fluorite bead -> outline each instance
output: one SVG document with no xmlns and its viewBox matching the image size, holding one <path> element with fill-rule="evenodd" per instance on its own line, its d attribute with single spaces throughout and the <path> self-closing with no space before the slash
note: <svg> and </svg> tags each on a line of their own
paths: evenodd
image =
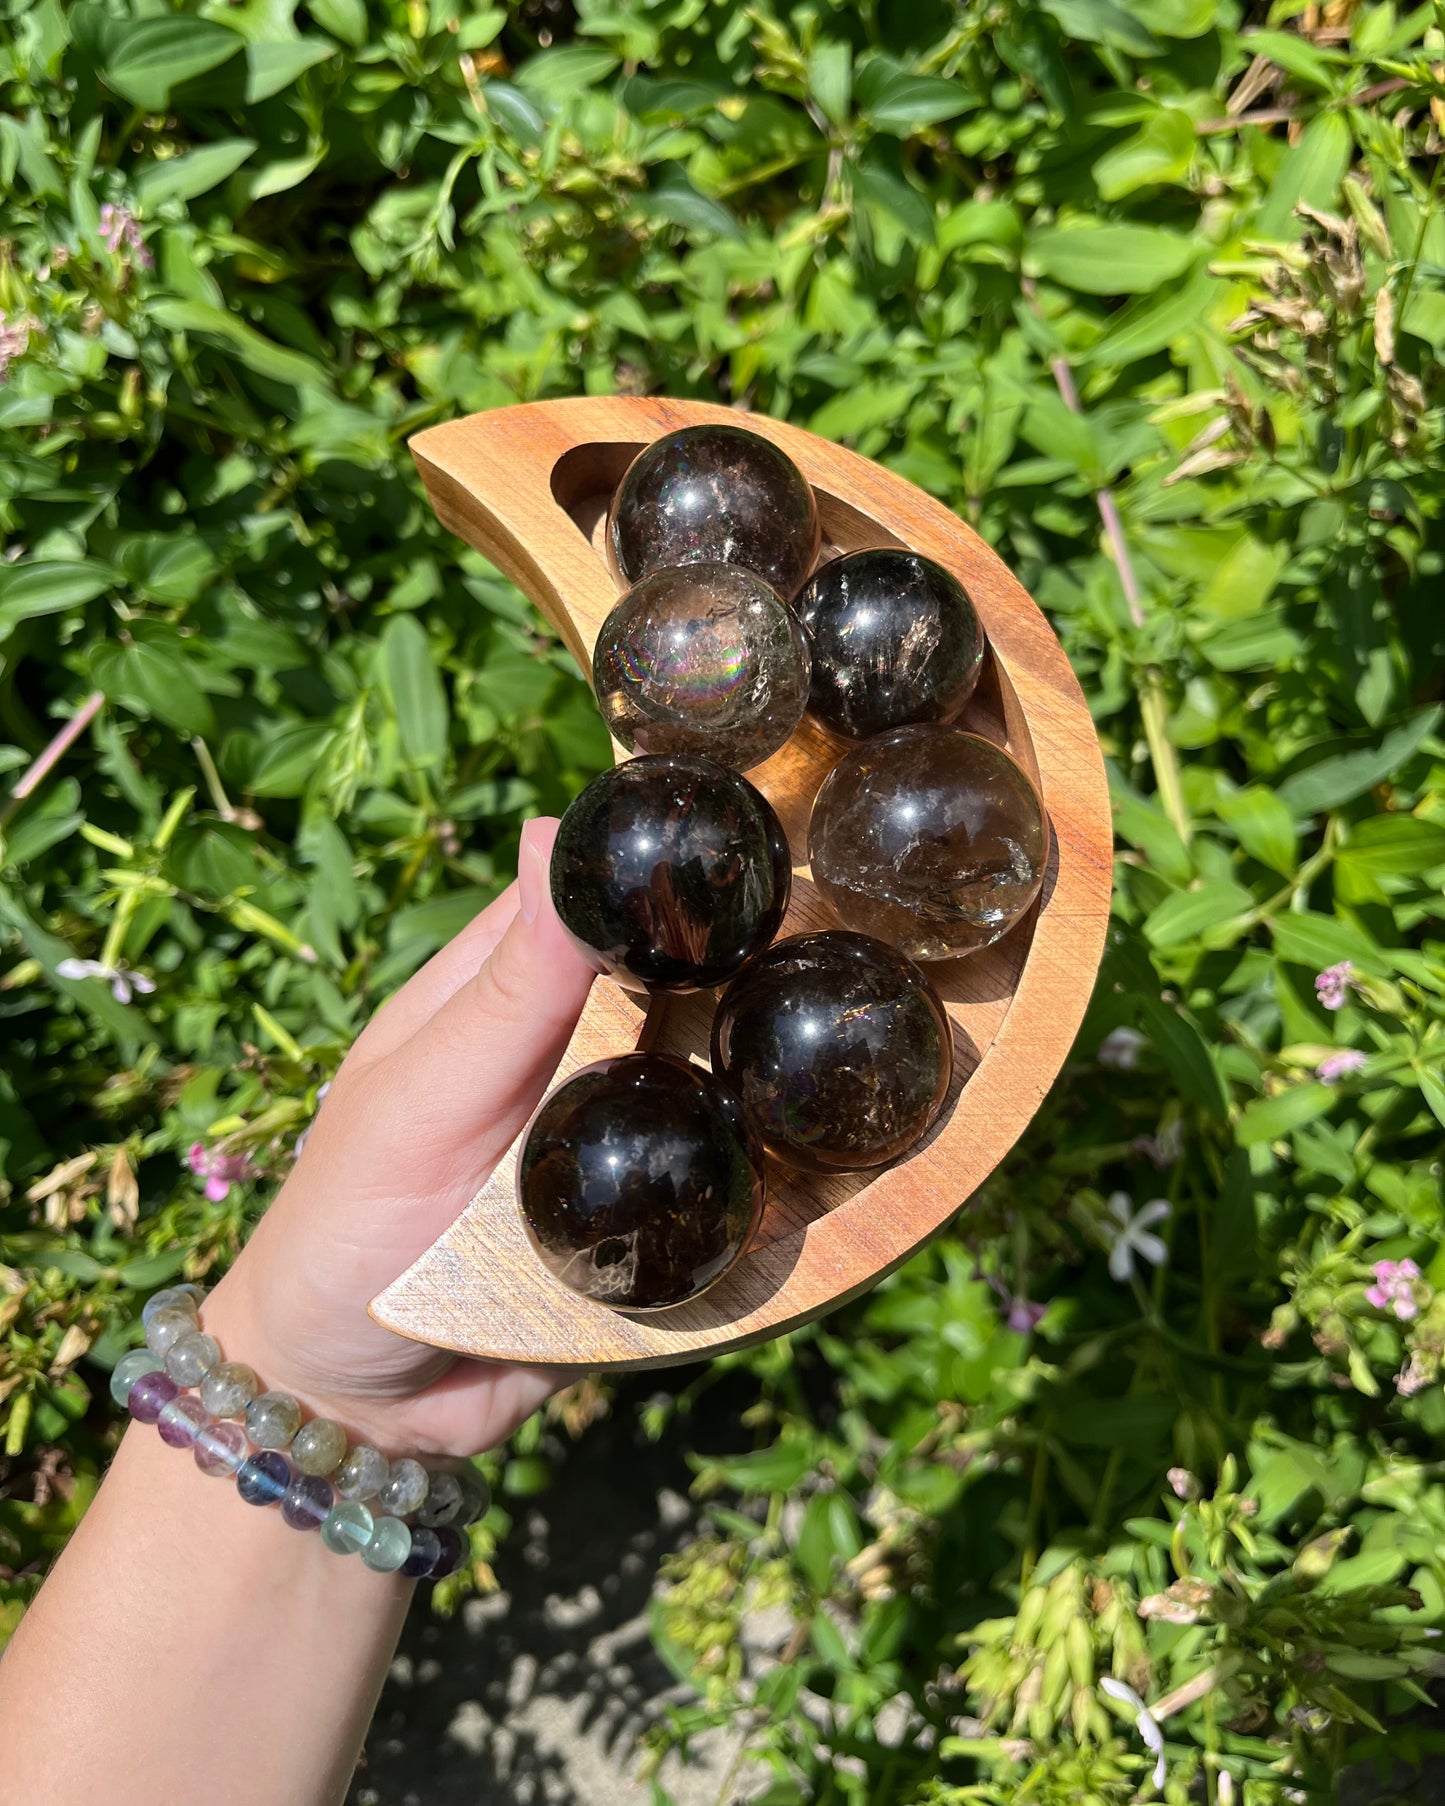
<svg viewBox="0 0 1445 1806">
<path fill-rule="evenodd" d="M 228 1477 L 235 1474 L 246 1459 L 249 1451 L 249 1442 L 240 1424 L 233 1421 L 212 1421 L 198 1431 L 193 1446 L 193 1452 L 196 1463 L 203 1473 L 213 1477 Z"/>
<path fill-rule="evenodd" d="M 244 1460 L 237 1472 L 236 1481 L 238 1493 L 246 1502 L 259 1506 L 278 1504 L 285 1495 L 291 1479 L 291 1469 L 284 1456 L 275 1450 L 263 1449 Z"/>
<path fill-rule="evenodd" d="M 442 1546 L 436 1530 L 423 1526 L 413 1526 L 411 1532 L 411 1549 L 400 1570 L 404 1578 L 421 1578 L 432 1572 L 435 1563 L 441 1553 Z"/>
<path fill-rule="evenodd" d="M 426 1499 L 429 1485 L 429 1476 L 422 1464 L 412 1459 L 404 1458 L 392 1463 L 387 1480 L 378 1493 L 378 1503 L 382 1511 L 398 1517 L 404 1517 L 417 1510 Z"/>
<path fill-rule="evenodd" d="M 962 584 L 943 565 L 902 548 L 878 548 L 846 554 L 823 565 L 804 586 L 794 607 L 810 638 L 812 657 L 811 711 L 837 731 L 860 739 L 907 723 L 951 720 L 965 707 L 977 684 L 985 654 L 985 637 L 972 603 Z"/>
<path fill-rule="evenodd" d="M 378 1516 L 375 1521 L 371 1536 L 360 1551 L 363 1564 L 377 1572 L 396 1572 L 403 1566 L 411 1551 L 412 1535 L 411 1528 L 397 1518 L 390 1516 Z"/>
<path fill-rule="evenodd" d="M 706 757 L 647 757 L 631 760 L 596 777 L 567 808 L 557 833 L 550 867 L 552 899 L 566 931 L 624 985 L 634 989 L 677 991 L 712 988 L 728 980 L 775 936 L 788 905 L 792 864 L 785 832 L 770 804 L 747 780 Z"/>
<path fill-rule="evenodd" d="M 333 1483 L 338 1496 L 348 1500 L 363 1500 L 375 1497 L 386 1482 L 391 1466 L 386 1457 L 373 1447 L 357 1443 L 346 1455 L 333 1477 Z"/>
<path fill-rule="evenodd" d="M 290 1526 L 302 1530 L 317 1529 L 325 1522 L 333 1507 L 334 1495 L 331 1485 L 322 1477 L 308 1473 L 297 1473 L 291 1478 L 281 1501 L 281 1515 Z"/>
<path fill-rule="evenodd" d="M 462 1486 L 455 1474 L 445 1470 L 438 1470 L 430 1474 L 427 1495 L 416 1513 L 418 1522 L 426 1527 L 435 1528 L 452 1523 L 460 1510 L 463 1500 Z"/>
<path fill-rule="evenodd" d="M 564 1284 L 587 1297 L 625 1310 L 657 1309 L 686 1301 L 716 1281 L 740 1254 L 761 1212 L 764 1188 L 762 1151 L 731 1094 L 706 1071 L 670 1056 L 633 1053 L 586 1066 L 550 1095 L 534 1117 L 517 1163 L 517 1195 L 527 1233 L 546 1267 Z"/>
<path fill-rule="evenodd" d="M 952 1068 L 952 1032 L 944 1006 L 922 971 L 899 951 L 873 938 L 842 931 L 784 938 L 762 955 L 723 993 L 713 1022 L 713 1071 L 736 1093 L 746 1115 L 770 1152 L 793 1167 L 822 1172 L 870 1168 L 894 1159 L 926 1133 L 946 1099 Z"/>
<path fill-rule="evenodd" d="M 808 642 L 797 620 L 768 583 L 741 567 L 720 563 L 702 563 L 655 571 L 629 590 L 603 623 L 593 650 L 593 687 L 611 735 L 630 751 L 653 754 L 702 754 L 740 772 L 766 760 L 790 738 L 808 704 L 810 668 Z"/>
<path fill-rule="evenodd" d="M 152 1313 L 146 1328 L 146 1344 L 160 1363 L 176 1341 L 197 1331 L 197 1317 L 195 1311 L 179 1305 L 168 1305 Z"/>
<path fill-rule="evenodd" d="M 358 1553 L 369 1542 L 374 1526 L 374 1515 L 364 1503 L 352 1500 L 341 1500 L 335 1504 L 321 1527 L 321 1537 L 327 1548 L 338 1554 Z"/>
<path fill-rule="evenodd" d="M 875 736 L 846 755 L 827 777 L 815 800 L 808 834 L 812 877 L 844 926 L 888 941 L 915 959 L 940 960 L 988 946 L 1015 924 L 1040 893 L 1049 846 L 1048 825 L 1036 790 L 1018 765 L 993 743 L 949 725 L 917 725 Z"/>
<path fill-rule="evenodd" d="M 431 1574 L 433 1578 L 441 1578 L 455 1570 L 460 1564 L 469 1545 L 462 1533 L 452 1526 L 441 1526 L 436 1531 L 440 1550 L 432 1563 Z"/>
<path fill-rule="evenodd" d="M 795 593 L 817 556 L 821 536 L 816 504 L 809 484 L 789 458 L 769 440 L 742 427 L 723 423 L 686 427 L 664 435 L 645 448 L 626 470 L 610 506 L 606 540 L 609 562 L 624 584 L 634 584 L 655 569 L 718 560 L 743 566 L 763 578 L 787 600 Z"/>
<path fill-rule="evenodd" d="M 199 1390 L 202 1403 L 216 1418 L 241 1418 L 262 1389 L 259 1378 L 249 1366 L 240 1362 L 224 1361 L 212 1368 L 201 1380 Z"/>
<path fill-rule="evenodd" d="M 491 1492 L 487 1482 L 471 1465 L 460 1470 L 457 1477 L 462 1493 L 461 1503 L 452 1522 L 453 1526 L 461 1530 L 482 1518 L 490 1508 Z"/>
<path fill-rule="evenodd" d="M 329 1419 L 317 1418 L 302 1425 L 293 1438 L 290 1452 L 293 1463 L 305 1475 L 330 1476 L 340 1463 L 347 1450 L 347 1436 L 338 1424 Z"/>
<path fill-rule="evenodd" d="M 301 1406 L 293 1396 L 277 1391 L 266 1391 L 255 1398 L 247 1409 L 245 1422 L 248 1437 L 260 1449 L 278 1450 L 288 1448 L 302 1421 Z"/>
<path fill-rule="evenodd" d="M 200 1400 L 192 1394 L 182 1394 L 163 1407 L 157 1420 L 157 1431 L 162 1440 L 170 1446 L 180 1448 L 192 1446 L 198 1434 L 211 1420 Z"/>
<path fill-rule="evenodd" d="M 127 1409 L 131 1389 L 135 1382 L 144 1375 L 157 1370 L 157 1359 L 148 1348 L 130 1350 L 118 1360 L 112 1373 L 110 1387 L 111 1394 L 117 1405 Z"/>
<path fill-rule="evenodd" d="M 162 1409 L 178 1395 L 179 1389 L 164 1371 L 153 1370 L 142 1375 L 135 1381 L 127 1398 L 127 1408 L 133 1418 L 143 1423 L 156 1424 Z"/>
<path fill-rule="evenodd" d="M 189 1285 L 180 1285 L 161 1289 L 153 1294 L 142 1307 L 142 1323 L 148 1329 L 152 1318 L 158 1311 L 173 1308 L 188 1310 L 194 1320 L 204 1295 L 201 1288 Z"/>
<path fill-rule="evenodd" d="M 198 1329 L 174 1341 L 165 1357 L 165 1370 L 181 1386 L 191 1388 L 198 1386 L 207 1373 L 219 1363 L 220 1347 L 212 1337 Z"/>
</svg>

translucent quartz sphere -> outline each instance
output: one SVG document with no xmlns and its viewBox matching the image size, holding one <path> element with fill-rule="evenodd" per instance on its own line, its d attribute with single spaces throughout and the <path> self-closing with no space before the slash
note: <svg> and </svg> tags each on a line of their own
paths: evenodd
<svg viewBox="0 0 1445 1806">
<path fill-rule="evenodd" d="M 631 989 L 682 991 L 711 988 L 725 983 L 773 938 L 782 922 L 791 889 L 791 862 L 786 836 L 770 804 L 746 779 L 707 758 L 647 756 L 631 760 L 595 778 L 570 805 L 560 823 L 551 860 L 551 894 L 560 919 L 574 939 Z"/>
<path fill-rule="evenodd" d="M 343 1500 L 334 1504 L 328 1516 L 321 1526 L 320 1534 L 324 1544 L 336 1554 L 358 1553 L 369 1541 L 374 1529 L 374 1515 L 366 1505 L 358 1501 Z"/>
<path fill-rule="evenodd" d="M 130 1392 L 135 1382 L 143 1376 L 156 1371 L 161 1365 L 149 1348 L 130 1350 L 120 1358 L 113 1371 L 110 1384 L 111 1396 L 122 1409 L 128 1406 Z"/>
<path fill-rule="evenodd" d="M 228 1419 L 241 1418 L 261 1390 L 260 1381 L 254 1370 L 244 1363 L 222 1361 L 201 1378 L 199 1390 L 202 1402 L 215 1417 Z"/>
<path fill-rule="evenodd" d="M 544 1102 L 528 1129 L 517 1167 L 518 1200 L 527 1232 L 548 1270 L 571 1289 L 605 1304 L 628 1310 L 655 1310 L 695 1297 L 720 1277 L 740 1254 L 761 1212 L 764 1191 L 763 1154 L 732 1096 L 706 1071 L 664 1055 L 629 1054 L 596 1063 L 575 1074 Z"/>
<path fill-rule="evenodd" d="M 902 1154 L 931 1127 L 947 1095 L 952 1069 L 952 1032 L 943 1004 L 920 968 L 896 949 L 866 935 L 826 931 L 778 941 L 733 982 L 720 1002 L 713 1025 L 713 1071 L 737 1094 L 745 1113 L 771 1153 L 791 1166 L 823 1172 L 876 1167 Z"/>
<path fill-rule="evenodd" d="M 629 590 L 603 624 L 593 654 L 593 685 L 608 730 L 631 752 L 703 754 L 739 771 L 761 763 L 788 741 L 808 703 L 810 666 L 806 637 L 794 616 L 768 584 L 743 567 L 710 562 L 654 571 Z"/>
<path fill-rule="evenodd" d="M 380 1516 L 375 1519 L 371 1536 L 360 1552 L 363 1564 L 378 1572 L 394 1572 L 400 1569 L 410 1554 L 412 1543 L 410 1527 L 395 1517 Z"/>
<path fill-rule="evenodd" d="M 811 710 L 835 731 L 860 738 L 910 723 L 952 720 L 972 697 L 983 663 L 987 641 L 964 586 L 940 564 L 904 549 L 882 548 L 849 553 L 822 566 L 805 585 L 794 606 L 812 642 Z"/>
<path fill-rule="evenodd" d="M 606 538 L 608 557 L 618 578 L 629 586 L 658 569 L 708 560 L 740 565 L 761 577 L 787 600 L 794 595 L 815 561 L 821 537 L 813 491 L 793 462 L 770 441 L 739 426 L 724 423 L 690 426 L 665 435 L 644 449 L 626 470 L 610 506 Z"/>
<path fill-rule="evenodd" d="M 345 1500 L 366 1500 L 374 1497 L 387 1480 L 390 1470 L 390 1463 L 387 1457 L 370 1445 L 356 1444 L 347 1454 L 333 1476 L 333 1485 L 338 1496 Z"/>
<path fill-rule="evenodd" d="M 873 737 L 841 759 L 820 788 L 810 820 L 809 851 L 813 878 L 844 926 L 885 939 L 916 960 L 942 959 L 984 948 L 1005 934 L 1039 894 L 1050 842 L 1046 819 L 1035 787 L 1010 757 L 991 743 L 953 726 L 920 724 Z"/>
<path fill-rule="evenodd" d="M 430 1474 L 426 1498 L 416 1514 L 419 1524 L 435 1529 L 454 1522 L 460 1512 L 463 1501 L 462 1485 L 456 1475 L 446 1470 L 438 1470 Z"/>
<path fill-rule="evenodd" d="M 392 1463 L 387 1480 L 377 1494 L 378 1505 L 383 1512 L 399 1517 L 404 1517 L 417 1510 L 425 1501 L 429 1486 L 429 1476 L 422 1464 L 410 1458 L 402 1458 Z"/>
<path fill-rule="evenodd" d="M 267 1391 L 257 1396 L 247 1409 L 245 1423 L 248 1437 L 261 1450 L 279 1450 L 288 1447 L 301 1424 L 301 1407 L 294 1397 L 279 1391 Z"/>
<path fill-rule="evenodd" d="M 172 1343 L 165 1356 L 165 1371 L 182 1387 L 195 1387 L 220 1362 L 220 1349 L 214 1338 L 197 1329 Z"/>
</svg>

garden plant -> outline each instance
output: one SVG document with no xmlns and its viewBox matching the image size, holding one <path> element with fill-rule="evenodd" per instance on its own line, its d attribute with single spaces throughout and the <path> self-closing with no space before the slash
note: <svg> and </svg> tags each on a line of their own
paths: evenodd
<svg viewBox="0 0 1445 1806">
<path fill-rule="evenodd" d="M 720 1723 L 746 1733 L 732 1787 L 777 1806 L 1331 1801 L 1354 1768 L 1372 1799 L 1444 1743 L 1432 1706 L 1445 1665 L 1445 570 L 1444 9 L 1432 4 L 1217 0 L 534 0 L 508 9 L 431 0 L 4 0 L 0 68 L 0 1607 L 10 1629 L 95 1488 L 117 1428 L 105 1381 L 150 1290 L 222 1269 L 288 1168 L 329 1076 L 370 1012 L 509 880 L 524 818 L 558 811 L 609 755 L 586 685 L 514 588 L 435 523 L 405 451 L 409 433 L 460 413 L 578 391 L 690 395 L 784 416 L 882 461 L 949 504 L 1003 555 L 1050 616 L 1089 699 L 1107 759 L 1119 838 L 1109 951 L 1076 1052 L 1023 1143 L 939 1240 L 865 1298 L 804 1333 L 676 1376 L 614 1387 L 610 1406 L 684 1446 L 722 1376 L 752 1398 L 733 1455 L 694 1459 L 709 1529 L 658 1576 L 656 1645 L 693 1693 L 659 1726 L 646 1763 Z M 500 1497 L 437 1608 L 481 1585 L 517 1500 L 547 1485 L 564 1441 L 538 1419 L 486 1463 Z M 553 1412 L 575 1427 L 608 1401 L 594 1385 Z"/>
</svg>

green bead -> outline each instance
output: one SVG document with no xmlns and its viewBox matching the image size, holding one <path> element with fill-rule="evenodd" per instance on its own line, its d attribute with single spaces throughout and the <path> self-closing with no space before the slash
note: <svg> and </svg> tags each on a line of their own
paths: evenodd
<svg viewBox="0 0 1445 1806">
<path fill-rule="evenodd" d="M 162 1365 L 149 1348 L 130 1351 L 122 1356 L 114 1368 L 110 1383 L 111 1394 L 116 1403 L 124 1409 L 127 1405 L 130 1389 L 140 1377 L 155 1370 Z"/>
<path fill-rule="evenodd" d="M 361 1550 L 362 1563 L 376 1572 L 397 1572 L 410 1554 L 412 1541 L 410 1527 L 395 1517 L 383 1516 L 377 1518 L 370 1538 Z"/>
<path fill-rule="evenodd" d="M 341 1427 L 329 1419 L 317 1418 L 301 1426 L 294 1436 L 290 1453 L 295 1466 L 303 1473 L 315 1476 L 329 1476 L 338 1466 L 347 1450 L 347 1438 Z"/>
<path fill-rule="evenodd" d="M 320 1528 L 320 1535 L 327 1548 L 338 1554 L 349 1554 L 364 1550 L 371 1538 L 375 1523 L 373 1515 L 368 1506 L 356 1501 L 341 1501 L 335 1504 Z"/>
</svg>

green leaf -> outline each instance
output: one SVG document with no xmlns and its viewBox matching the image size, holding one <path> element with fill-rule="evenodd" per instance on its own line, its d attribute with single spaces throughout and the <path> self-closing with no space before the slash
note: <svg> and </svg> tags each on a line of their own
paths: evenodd
<svg viewBox="0 0 1445 1806">
<path fill-rule="evenodd" d="M 257 146 L 253 139 L 236 138 L 221 140 L 180 156 L 146 165 L 134 176 L 132 186 L 140 208 L 147 212 L 172 199 L 187 200 L 200 196 L 224 181 L 249 158 Z"/>
<path fill-rule="evenodd" d="M 841 127 L 846 124 L 850 114 L 852 85 L 852 50 L 845 41 L 823 41 L 810 52 L 807 63 L 809 87 L 825 117 L 834 125 Z"/>
<path fill-rule="evenodd" d="M 700 231 L 736 240 L 744 237 L 736 220 L 723 204 L 698 192 L 678 169 L 672 169 L 640 198 L 645 212 L 679 226 L 690 232 Z"/>
<path fill-rule="evenodd" d="M 1236 1126 L 1236 1138 L 1241 1145 L 1249 1146 L 1271 1142 L 1317 1118 L 1330 1108 L 1338 1093 L 1333 1087 L 1318 1083 L 1307 1083 L 1247 1106 Z"/>
<path fill-rule="evenodd" d="M 1183 272 L 1197 255 L 1192 239 L 1161 227 L 1122 224 L 1094 226 L 1069 225 L 1043 229 L 1027 239 L 1026 261 L 1047 277 L 1082 292 L 1101 295 L 1148 293 Z"/>
<path fill-rule="evenodd" d="M 880 207 L 894 218 L 912 238 L 921 243 L 930 243 L 934 235 L 933 215 L 928 200 L 899 173 L 886 163 L 874 157 L 870 151 L 851 168 L 854 191 L 864 200 Z"/>
<path fill-rule="evenodd" d="M 427 767 L 441 764 L 448 745 L 449 716 L 445 689 L 435 664 L 428 635 L 413 614 L 395 616 L 386 626 L 380 642 L 381 669 L 397 720 L 404 754 L 412 764 Z"/>
<path fill-rule="evenodd" d="M 974 104 L 971 95 L 961 84 L 936 76 L 915 74 L 888 57 L 876 57 L 858 71 L 856 90 L 859 111 L 875 129 L 905 138 L 943 120 L 954 117 Z"/>
<path fill-rule="evenodd" d="M 244 48 L 239 34 L 225 27 L 193 16 L 168 16 L 144 20 L 118 28 L 99 72 L 106 84 L 137 106 L 154 113 L 165 110 L 173 88 L 224 63 Z"/>
<path fill-rule="evenodd" d="M 109 696 L 145 716 L 154 716 L 186 736 L 211 734 L 215 727 L 212 709 L 179 645 L 138 639 L 126 646 L 105 642 L 94 648 L 91 667 L 95 682 Z"/>
<path fill-rule="evenodd" d="M 1296 867 L 1297 835 L 1294 821 L 1288 809 L 1275 792 L 1261 784 L 1220 794 L 1218 807 L 1221 818 L 1233 829 L 1241 845 L 1256 859 L 1285 876 L 1292 875 Z"/>
<path fill-rule="evenodd" d="M 1313 815 L 1349 801 L 1391 778 L 1414 754 L 1427 737 L 1433 733 L 1445 710 L 1436 705 L 1421 711 L 1391 731 L 1377 746 L 1325 758 L 1293 773 L 1277 786 L 1280 797 L 1295 816 Z"/>
<path fill-rule="evenodd" d="M 227 311 L 204 302 L 162 299 L 150 303 L 148 313 L 154 323 L 166 329 L 193 334 L 219 343 L 255 374 L 293 387 L 327 387 L 327 375 L 313 360 L 300 353 L 279 346 Z"/>
<path fill-rule="evenodd" d="M 1424 874 L 1445 863 L 1445 826 L 1407 815 L 1385 815 L 1372 818 L 1351 827 L 1348 841 L 1338 850 L 1337 859 L 1341 864 L 1355 867 L 1374 876 L 1414 876 Z"/>
<path fill-rule="evenodd" d="M 1318 971 L 1345 961 L 1370 964 L 1378 960 L 1380 951 L 1361 930 L 1334 918 L 1310 912 L 1284 914 L 1271 918 L 1269 924 L 1276 954 L 1284 961 Z"/>
<path fill-rule="evenodd" d="M 1191 633 L 1204 657 L 1219 670 L 1230 672 L 1267 670 L 1289 665 L 1305 651 L 1305 641 L 1286 621 L 1283 609 L 1262 609 L 1249 616 L 1224 622 L 1217 626 L 1202 625 L 1204 630 Z"/>
<path fill-rule="evenodd" d="M 1159 351 L 1185 335 L 1197 332 L 1215 295 L 1217 285 L 1206 269 L 1198 269 L 1179 285 L 1131 303 L 1112 318 L 1106 331 L 1075 361 L 1096 366 L 1118 366 Z"/>
<path fill-rule="evenodd" d="M 1155 948 L 1166 949 L 1196 938 L 1206 929 L 1248 910 L 1253 900 L 1249 891 L 1232 880 L 1215 880 L 1192 890 L 1177 892 L 1166 898 L 1151 912 L 1144 925 L 1145 936 Z"/>
<path fill-rule="evenodd" d="M 336 54 L 336 47 L 325 39 L 303 37 L 279 42 L 254 41 L 247 46 L 246 101 L 252 104 L 271 97 L 288 87 L 306 70 Z"/>
<path fill-rule="evenodd" d="M 258 796 L 295 797 L 304 793 L 333 737 L 333 730 L 325 723 L 301 722 L 273 730 L 264 741 L 249 777 L 249 788 Z"/>
<path fill-rule="evenodd" d="M 825 438 L 840 440 L 850 438 L 872 428 L 893 423 L 904 417 L 916 391 L 916 382 L 907 381 L 863 386 L 836 395 L 815 414 L 810 423 L 811 430 Z"/>
<path fill-rule="evenodd" d="M 1163 48 L 1148 29 L 1136 19 L 1128 8 L 1116 0 L 1043 0 L 1043 10 L 1051 14 L 1061 27 L 1065 37 L 1106 44 L 1134 55 L 1149 57 L 1160 53 Z"/>
<path fill-rule="evenodd" d="M 553 105 L 561 105 L 577 94 L 596 87 L 617 67 L 619 59 L 615 53 L 603 47 L 579 43 L 546 50 L 528 60 L 516 70 L 517 86 Z"/>
<path fill-rule="evenodd" d="M 546 128 L 544 117 L 522 90 L 508 83 L 490 80 L 481 90 L 487 110 L 499 126 L 520 145 L 534 148 L 542 142 Z"/>
<path fill-rule="evenodd" d="M 1201 1032 L 1187 1016 L 1161 999 L 1145 996 L 1140 999 L 1140 1007 L 1145 1026 L 1171 1073 L 1182 1097 L 1221 1118 L 1226 1114 L 1226 1098 L 1217 1067 Z"/>
<path fill-rule="evenodd" d="M 348 45 L 359 47 L 365 43 L 368 35 L 369 25 L 365 0 L 307 0 L 307 10 L 316 24 Z"/>
<path fill-rule="evenodd" d="M 802 1440 L 779 1442 L 767 1449 L 748 1454 L 706 1461 L 707 1470 L 716 1470 L 731 1488 L 744 1493 L 769 1492 L 791 1492 L 814 1468 L 814 1456 L 810 1445 Z"/>
<path fill-rule="evenodd" d="M 1289 555 L 1287 545 L 1267 545 L 1245 532 L 1218 562 L 1197 601 L 1197 611 L 1222 622 L 1254 614 L 1267 602 Z"/>
<path fill-rule="evenodd" d="M 97 562 L 43 559 L 11 564 L 0 563 L 0 640 L 6 637 L 20 621 L 82 605 L 115 585 L 115 573 Z"/>
<path fill-rule="evenodd" d="M 1300 235 L 1301 224 L 1294 211 L 1300 200 L 1322 210 L 1337 204 L 1341 184 L 1353 153 L 1353 139 L 1346 119 L 1339 113 L 1328 112 L 1315 117 L 1283 159 L 1252 230 L 1260 238 L 1293 240 Z"/>
<path fill-rule="evenodd" d="M 1100 194 L 1107 201 L 1116 201 L 1146 186 L 1181 183 L 1192 164 L 1197 141 L 1194 125 L 1188 114 L 1179 108 L 1161 107 L 1135 134 L 1102 155 L 1093 165 L 1093 178 Z"/>
</svg>

